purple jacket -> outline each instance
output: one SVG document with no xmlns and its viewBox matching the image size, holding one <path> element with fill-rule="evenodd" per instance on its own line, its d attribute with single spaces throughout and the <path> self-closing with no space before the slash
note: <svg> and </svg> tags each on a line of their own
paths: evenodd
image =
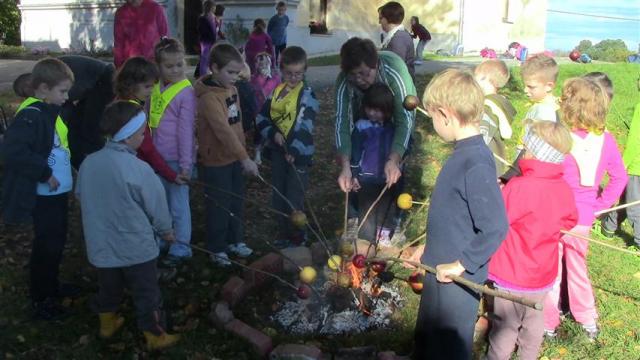
<svg viewBox="0 0 640 360">
<path fill-rule="evenodd" d="M 266 33 L 258 33 L 252 32 L 249 37 L 245 46 L 245 55 L 246 61 L 251 69 L 251 73 L 254 74 L 255 72 L 255 56 L 261 52 L 266 52 L 273 58 L 271 59 L 275 58 L 274 53 L 273 44 L 270 36 Z"/>
<path fill-rule="evenodd" d="M 591 226 L 595 218 L 594 212 L 611 207 L 619 198 L 626 185 L 628 178 L 617 143 L 610 133 L 605 132 L 605 136 L 602 151 L 596 172 L 595 185 L 590 187 L 580 185 L 580 171 L 576 161 L 572 155 L 567 155 L 563 163 L 564 169 L 564 178 L 573 191 L 579 215 L 578 225 L 582 225 Z M 609 177 L 609 182 L 600 195 L 598 195 L 600 185 L 606 172 Z M 582 138 L 586 137 L 587 132 L 583 130 L 577 130 L 572 132 Z"/>
<path fill-rule="evenodd" d="M 190 86 L 184 89 L 174 97 L 170 104 L 166 108 L 160 122 L 159 126 L 153 132 L 153 141 L 158 151 L 166 161 L 178 161 L 180 169 L 184 169 L 191 170 L 195 160 L 194 156 L 195 152 L 195 138 L 194 125 L 196 113 L 196 97 L 194 88 Z M 169 86 L 165 85 L 161 85 L 161 91 L 163 91 Z"/>
</svg>

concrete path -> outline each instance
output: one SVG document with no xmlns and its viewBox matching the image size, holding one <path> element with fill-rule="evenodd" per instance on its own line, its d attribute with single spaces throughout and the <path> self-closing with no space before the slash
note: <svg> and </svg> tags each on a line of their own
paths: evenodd
<svg viewBox="0 0 640 360">
<path fill-rule="evenodd" d="M 36 61 L 26 60 L 22 60 L 0 59 L 0 91 L 11 90 L 14 79 L 21 74 L 25 73 L 30 72 L 34 65 Z"/>
</svg>

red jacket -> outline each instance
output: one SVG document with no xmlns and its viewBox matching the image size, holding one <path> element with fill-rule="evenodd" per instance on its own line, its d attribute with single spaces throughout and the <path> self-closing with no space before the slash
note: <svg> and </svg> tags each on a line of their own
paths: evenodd
<svg viewBox="0 0 640 360">
<path fill-rule="evenodd" d="M 154 54 L 154 47 L 161 37 L 168 35 L 168 29 L 167 20 L 162 6 L 152 0 L 143 0 L 140 6 L 135 7 L 127 3 L 118 8 L 115 14 L 114 21 L 114 45 L 113 49 L 115 66 L 120 67 L 128 58 L 136 56 L 143 56 L 149 60 L 153 60 Z"/>
<path fill-rule="evenodd" d="M 523 175 L 512 179 L 503 189 L 503 196 L 510 226 L 506 238 L 491 259 L 489 263 L 489 277 L 499 285 L 517 290 L 542 289 L 551 286 L 557 277 L 558 267 L 558 245 L 561 235 L 560 230 L 569 230 L 577 224 L 578 215 L 572 191 L 563 178 L 563 164 L 554 164 L 533 159 L 523 159 L 519 163 Z"/>
</svg>

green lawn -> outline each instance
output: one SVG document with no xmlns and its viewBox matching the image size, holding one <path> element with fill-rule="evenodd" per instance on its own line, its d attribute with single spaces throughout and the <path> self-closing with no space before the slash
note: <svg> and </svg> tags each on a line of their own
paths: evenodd
<svg viewBox="0 0 640 360">
<path fill-rule="evenodd" d="M 87 262 L 82 238 L 77 202 L 71 203 L 69 239 L 62 270 L 63 278 L 81 285 L 86 294 L 75 302 L 67 303 L 75 315 L 58 324 L 37 323 L 29 319 L 27 263 L 29 251 L 29 235 L 25 232 L 0 231 L 0 358 L 51 359 L 140 358 L 149 356 L 144 351 L 144 341 L 135 327 L 134 314 L 130 300 L 124 301 L 123 312 L 126 318 L 125 328 L 111 342 L 97 339 L 97 318 L 90 310 L 91 299 L 96 290 L 95 272 Z M 640 259 L 594 245 L 588 259 L 597 298 L 602 334 L 596 343 L 589 343 L 573 321 L 564 322 L 557 340 L 545 344 L 542 355 L 550 359 L 636 359 L 640 357 Z M 256 358 L 240 340 L 212 326 L 207 318 L 210 305 L 219 299 L 221 286 L 230 275 L 242 273 L 238 268 L 222 271 L 211 266 L 206 256 L 195 252 L 193 260 L 179 269 L 178 275 L 173 281 L 162 284 L 164 300 L 174 330 L 183 334 L 183 340 L 179 346 L 166 352 L 161 358 L 220 359 L 251 359 Z M 273 297 L 270 291 L 251 295 L 236 311 L 237 317 L 273 335 L 275 343 L 292 342 L 306 342 L 318 345 L 326 354 L 345 346 L 374 345 L 380 350 L 393 350 L 402 355 L 411 351 L 413 329 L 419 297 L 412 293 L 402 284 L 408 303 L 395 315 L 393 329 L 360 335 L 328 337 L 293 337 L 278 329 L 266 319 L 265 298 Z M 341 227 L 343 197 L 336 187 L 337 168 L 334 164 L 333 135 L 333 89 L 317 93 L 321 106 L 321 113 L 316 123 L 316 161 L 311 176 L 311 186 L 308 194 L 325 232 L 332 233 Z M 640 99 L 635 84 L 640 66 L 626 64 L 604 65 L 571 65 L 561 65 L 560 80 L 592 71 L 604 71 L 612 77 L 616 91 L 608 126 L 622 146 L 626 141 L 626 128 L 623 122 L 631 119 L 632 108 Z M 408 165 L 408 189 L 418 201 L 428 198 L 438 172 L 451 147 L 439 140 L 427 119 L 418 114 L 414 154 Z M 263 239 L 273 240 L 276 232 L 271 214 L 258 207 L 248 204 L 246 213 L 248 242 L 261 254 L 268 251 Z M 204 246 L 204 203 L 201 189 L 192 189 L 193 242 Z M 513 78 L 504 92 L 512 101 L 522 117 L 528 105 L 517 70 L 513 69 Z M 247 196 L 265 204 L 269 201 L 269 191 L 257 181 L 249 181 Z M 626 223 L 623 232 L 610 243 L 624 247 L 631 233 Z M 409 230 L 409 238 L 424 229 L 424 214 L 419 214 L 418 219 Z M 420 76 L 417 86 L 421 95 L 430 76 Z M 280 296 L 292 295 L 274 286 L 273 293 Z M 0 94 L 0 104 L 12 100 L 10 95 Z M 266 179 L 269 166 L 263 166 Z M 405 276 L 407 271 L 394 267 Z M 518 121 L 514 133 L 518 133 Z"/>
</svg>

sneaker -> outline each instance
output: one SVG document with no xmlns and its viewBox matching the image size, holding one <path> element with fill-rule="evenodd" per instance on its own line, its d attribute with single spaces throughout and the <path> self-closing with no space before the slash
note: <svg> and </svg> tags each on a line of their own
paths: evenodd
<svg viewBox="0 0 640 360">
<path fill-rule="evenodd" d="M 223 267 L 227 267 L 231 265 L 228 254 L 225 252 L 221 252 L 210 255 L 211 261 L 216 265 Z"/>
<path fill-rule="evenodd" d="M 548 339 L 554 339 L 557 337 L 557 333 L 555 329 L 554 330 L 544 329 L 544 337 Z"/>
<path fill-rule="evenodd" d="M 599 334 L 599 330 L 596 325 L 583 325 L 583 328 L 588 339 L 592 342 L 596 340 Z"/>
<path fill-rule="evenodd" d="M 67 309 L 54 300 L 50 298 L 43 301 L 37 302 L 32 302 L 33 318 L 35 319 L 48 321 L 52 321 L 61 319 L 69 315 L 69 313 Z"/>
<path fill-rule="evenodd" d="M 259 150 L 257 149 L 255 154 L 254 161 L 257 165 L 261 165 L 262 163 L 262 161 L 261 150 Z"/>
<path fill-rule="evenodd" d="M 239 257 L 246 257 L 250 256 L 253 252 L 253 250 L 245 245 L 247 244 L 240 242 L 242 243 L 233 244 L 228 246 L 228 251 Z"/>
</svg>

